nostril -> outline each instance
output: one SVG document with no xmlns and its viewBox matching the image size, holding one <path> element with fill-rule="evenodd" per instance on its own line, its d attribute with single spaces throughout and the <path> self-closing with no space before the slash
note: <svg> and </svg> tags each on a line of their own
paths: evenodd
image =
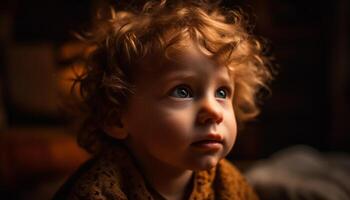
<svg viewBox="0 0 350 200">
<path fill-rule="evenodd" d="M 223 115 L 220 113 L 216 120 L 216 123 L 219 124 L 223 121 Z"/>
<path fill-rule="evenodd" d="M 212 124 L 217 122 L 213 119 L 211 118 L 208 118 L 205 122 L 204 124 Z"/>
</svg>

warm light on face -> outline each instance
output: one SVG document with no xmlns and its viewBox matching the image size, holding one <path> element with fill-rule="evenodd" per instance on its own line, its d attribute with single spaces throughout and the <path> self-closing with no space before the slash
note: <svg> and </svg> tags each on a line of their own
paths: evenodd
<svg viewBox="0 0 350 200">
<path fill-rule="evenodd" d="M 184 170 L 196 170 L 207 169 L 215 166 L 219 160 L 226 156 L 233 146 L 236 136 L 236 122 L 232 103 L 233 93 L 232 80 L 226 67 L 218 66 L 214 62 L 194 48 L 188 47 L 176 62 L 167 62 L 157 74 L 152 71 L 146 71 L 135 79 L 135 94 L 130 99 L 128 108 L 122 117 L 125 129 L 129 133 L 126 143 L 139 161 L 145 163 L 150 162 Z"/>
</svg>

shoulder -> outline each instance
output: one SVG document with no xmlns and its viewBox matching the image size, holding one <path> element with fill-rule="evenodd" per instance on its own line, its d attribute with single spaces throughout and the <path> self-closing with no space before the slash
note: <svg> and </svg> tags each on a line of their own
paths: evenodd
<svg viewBox="0 0 350 200">
<path fill-rule="evenodd" d="M 214 185 L 215 185 L 215 189 L 222 199 L 231 199 L 252 200 L 257 200 L 258 198 L 256 194 L 252 188 L 241 173 L 232 163 L 225 159 L 223 159 L 218 163 L 216 170 Z"/>
<path fill-rule="evenodd" d="M 120 170 L 108 160 L 106 156 L 97 157 L 90 160 L 85 163 L 69 178 L 55 195 L 53 199 L 105 199 L 104 197 L 112 195 L 113 199 L 127 199 L 121 189 L 120 174 Z"/>
</svg>

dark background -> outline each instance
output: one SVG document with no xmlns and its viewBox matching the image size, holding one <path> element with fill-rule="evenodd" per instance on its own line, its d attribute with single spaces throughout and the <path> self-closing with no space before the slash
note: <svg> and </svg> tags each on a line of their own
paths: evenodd
<svg viewBox="0 0 350 200">
<path fill-rule="evenodd" d="M 275 63 L 279 66 L 279 73 L 272 85 L 272 95 L 263 107 L 262 114 L 252 129 L 246 132 L 254 132 L 250 138 L 243 138 L 248 142 L 257 138 L 258 147 L 251 155 L 266 156 L 277 150 L 296 144 L 302 144 L 309 145 L 321 151 L 345 151 L 349 152 L 350 148 L 349 126 L 350 68 L 349 58 L 350 54 L 349 28 L 350 24 L 349 1 L 295 1 L 290 0 L 282 1 L 273 0 L 267 1 L 255 1 L 251 1 L 249 7 L 246 1 L 242 1 L 242 5 L 255 12 L 256 32 L 269 40 L 272 54 L 276 57 Z M 242 140 L 242 148 L 245 148 Z"/>
<path fill-rule="evenodd" d="M 72 116 L 68 117 L 60 102 L 67 97 L 56 91 L 60 89 L 60 80 L 71 61 L 70 55 L 76 53 L 72 32 L 88 28 L 97 7 L 108 3 L 107 1 L 87 0 L 53 0 L 49 1 L 39 0 L 27 1 L 23 0 L 7 1 L 0 2 L 0 146 L 1 152 L 0 185 L 4 193 L 10 198 L 16 199 L 31 194 L 31 199 L 36 199 L 35 191 L 42 195 L 50 195 L 61 182 L 55 179 L 68 174 L 86 158 L 85 154 L 75 146 L 74 139 L 75 132 Z M 254 160 L 264 158 L 279 150 L 298 144 L 304 144 L 315 148 L 323 152 L 335 151 L 348 153 L 350 149 L 349 125 L 350 121 L 350 42 L 349 38 L 350 32 L 350 4 L 348 0 L 325 1 L 277 0 L 241 0 L 237 1 L 227 0 L 221 3 L 227 7 L 240 7 L 251 15 L 251 21 L 255 28 L 254 32 L 269 42 L 270 54 L 275 57 L 274 63 L 277 67 L 278 74 L 271 85 L 272 93 L 264 102 L 261 115 L 254 121 L 247 124 L 239 133 L 235 148 L 229 157 L 234 160 Z M 48 187 L 33 188 L 44 180 L 51 182 Z"/>
</svg>

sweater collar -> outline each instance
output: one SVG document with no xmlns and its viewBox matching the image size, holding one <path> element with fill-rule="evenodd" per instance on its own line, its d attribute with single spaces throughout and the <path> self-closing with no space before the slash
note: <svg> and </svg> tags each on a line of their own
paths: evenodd
<svg viewBox="0 0 350 200">
<path fill-rule="evenodd" d="M 126 147 L 120 146 L 113 146 L 105 155 L 114 165 L 116 171 L 121 171 L 120 176 L 114 177 L 121 183 L 122 189 L 128 197 L 132 192 L 134 199 L 151 199 L 156 200 L 165 199 L 154 189 L 148 184 L 144 176 L 140 172 L 136 163 L 132 156 L 129 152 Z M 192 190 L 190 193 L 190 199 L 213 199 L 214 195 L 213 187 L 212 186 L 214 181 L 215 175 L 215 168 L 211 168 L 213 169 L 198 171 L 194 172 L 193 185 Z"/>
</svg>

